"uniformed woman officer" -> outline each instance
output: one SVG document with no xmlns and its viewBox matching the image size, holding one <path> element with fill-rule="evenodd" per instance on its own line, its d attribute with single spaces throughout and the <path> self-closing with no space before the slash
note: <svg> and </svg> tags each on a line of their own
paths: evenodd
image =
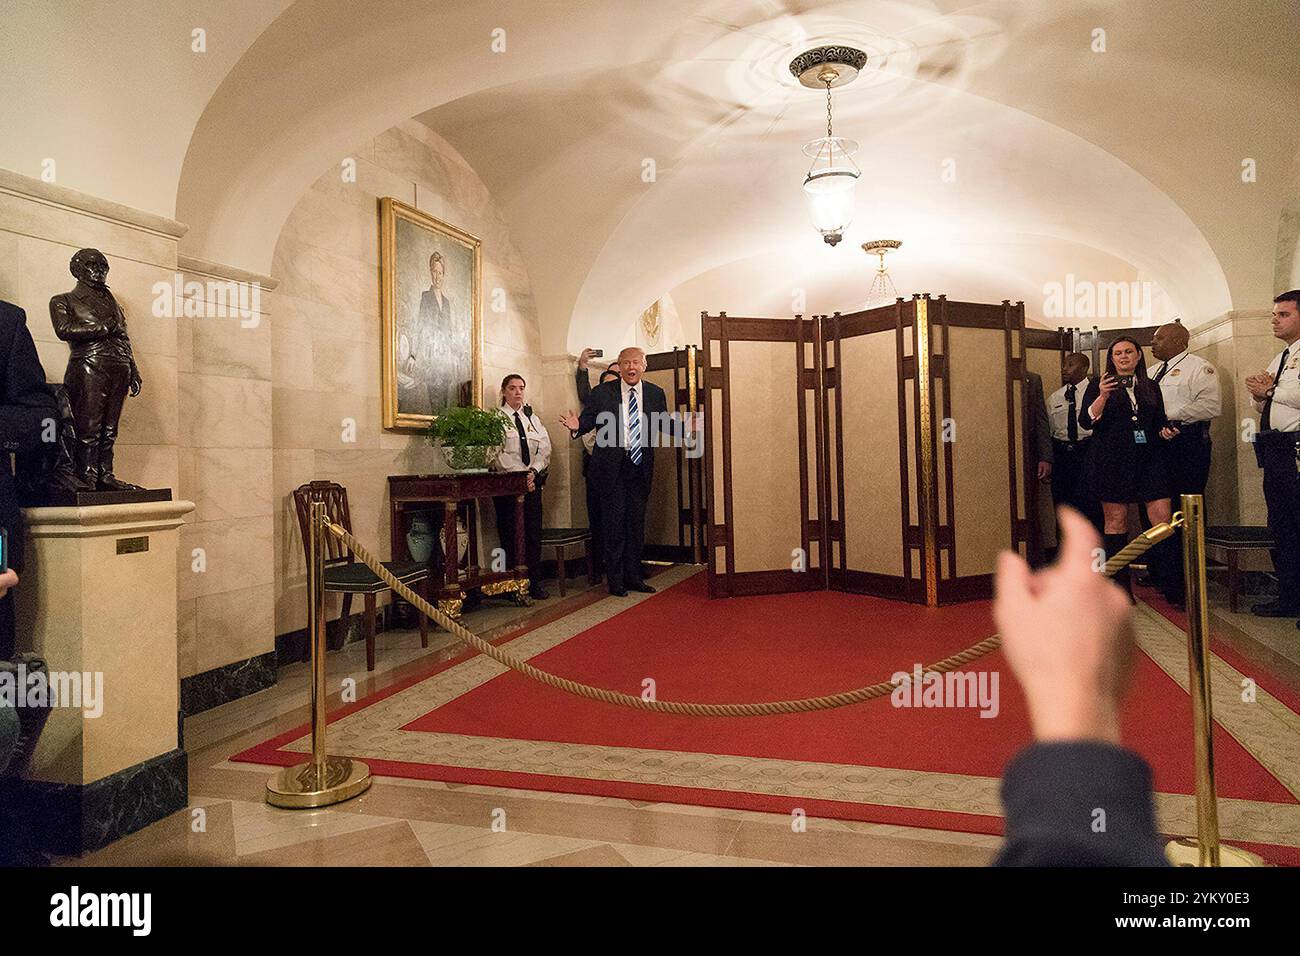
<svg viewBox="0 0 1300 956">
<path fill-rule="evenodd" d="M 1093 489 L 1103 508 L 1105 550 L 1108 558 L 1126 546 L 1128 505 L 1143 504 L 1152 525 L 1169 520 L 1171 512 L 1163 443 L 1179 433 L 1168 425 L 1160 388 L 1148 378 L 1143 352 L 1137 341 L 1124 335 L 1109 346 L 1103 377 L 1091 380 L 1083 398 L 1078 425 L 1093 430 L 1091 471 Z M 1121 584 L 1127 588 L 1127 571 L 1118 576 Z"/>
<path fill-rule="evenodd" d="M 542 488 L 551 453 L 551 442 L 547 431 L 540 419 L 524 401 L 526 382 L 519 374 L 509 374 L 503 380 L 501 386 L 501 404 L 497 411 L 507 420 L 505 440 L 495 466 L 501 471 L 528 471 L 529 490 L 524 500 L 525 562 L 529 571 L 531 596 L 538 600 L 550 596 L 541 583 Z M 494 497 L 499 537 L 507 558 L 507 568 L 515 568 L 517 561 L 514 553 L 515 533 L 515 497 L 510 495 Z"/>
</svg>

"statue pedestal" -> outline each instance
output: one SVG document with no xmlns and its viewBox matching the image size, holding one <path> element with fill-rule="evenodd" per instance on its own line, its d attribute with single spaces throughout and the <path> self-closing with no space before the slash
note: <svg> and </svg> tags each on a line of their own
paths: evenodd
<svg viewBox="0 0 1300 956">
<path fill-rule="evenodd" d="M 49 667 L 51 688 L 62 698 L 51 712 L 27 772 L 26 790 L 34 825 L 40 828 L 47 849 L 64 854 L 94 849 L 185 807 L 188 798 L 186 756 L 178 745 L 177 586 L 178 529 L 194 505 L 186 500 L 73 507 L 46 507 L 26 509 L 26 566 L 15 592 L 18 648 L 40 654 Z"/>
</svg>

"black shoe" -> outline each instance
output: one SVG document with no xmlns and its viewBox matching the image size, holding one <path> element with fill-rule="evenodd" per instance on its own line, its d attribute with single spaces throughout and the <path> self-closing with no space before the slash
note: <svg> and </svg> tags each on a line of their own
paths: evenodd
<svg viewBox="0 0 1300 956">
<path fill-rule="evenodd" d="M 1295 617 L 1300 610 L 1293 606 L 1283 603 L 1278 600 L 1255 605 L 1251 610 L 1252 614 L 1263 617 Z"/>
<path fill-rule="evenodd" d="M 550 597 L 549 592 L 540 584 L 533 584 L 529 590 L 530 597 L 537 600 L 544 600 Z"/>
<path fill-rule="evenodd" d="M 656 593 L 656 588 L 642 581 L 629 585 L 630 590 L 642 593 Z"/>
<path fill-rule="evenodd" d="M 612 596 L 621 597 L 628 597 L 628 591 L 623 588 L 610 588 L 608 593 Z"/>
</svg>

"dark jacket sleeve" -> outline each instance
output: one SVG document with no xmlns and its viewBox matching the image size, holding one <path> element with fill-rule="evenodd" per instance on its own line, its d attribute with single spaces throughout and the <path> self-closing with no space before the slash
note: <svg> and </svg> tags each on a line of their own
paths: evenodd
<svg viewBox="0 0 1300 956">
<path fill-rule="evenodd" d="M 594 429 L 599 426 L 598 415 L 606 403 L 604 397 L 608 390 L 603 385 L 591 390 L 590 394 L 584 402 L 579 418 L 579 427 L 574 437 L 580 436 Z"/>
<path fill-rule="evenodd" d="M 1092 417 L 1089 410 L 1092 404 L 1100 395 L 1099 379 L 1094 378 L 1089 380 L 1080 405 L 1078 421 L 1080 427 L 1092 430 L 1096 429 L 1096 422 Z"/>
<path fill-rule="evenodd" d="M 2 302 L 3 319 L 0 323 L 0 353 L 3 357 L 3 391 L 0 395 L 0 447 L 5 451 L 22 451 L 41 447 L 46 421 L 59 419 L 57 403 L 45 384 L 45 374 L 28 328 L 24 310 Z"/>
<path fill-rule="evenodd" d="M 1156 829 L 1149 767 L 1138 755 L 1126 749 L 1102 742 L 1037 743 L 1021 751 L 1008 766 L 1002 781 L 1001 793 L 1005 816 L 1005 843 L 994 864 L 1001 866 L 1168 866 Z"/>
<path fill-rule="evenodd" d="M 585 406 L 588 402 L 591 391 L 591 388 L 588 370 L 583 368 L 577 368 L 575 375 L 575 380 L 578 398 L 581 405 Z"/>
<path fill-rule="evenodd" d="M 1051 426 L 1047 410 L 1042 379 L 1038 374 L 1032 374 L 1029 398 L 1032 403 L 1034 438 L 1037 457 L 1037 461 L 1054 462 L 1054 453 L 1051 437 Z"/>
<path fill-rule="evenodd" d="M 1160 430 L 1168 426 L 1168 420 L 1163 399 L 1163 393 L 1159 386 L 1152 383 L 1152 387 L 1147 390 L 1150 407 L 1147 426 L 1153 432 L 1152 440 L 1156 439 Z"/>
</svg>

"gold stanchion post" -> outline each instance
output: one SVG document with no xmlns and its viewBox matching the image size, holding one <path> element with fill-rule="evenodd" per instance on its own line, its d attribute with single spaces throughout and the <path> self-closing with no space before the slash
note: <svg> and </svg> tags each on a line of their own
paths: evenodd
<svg viewBox="0 0 1300 956">
<path fill-rule="evenodd" d="M 1264 865 L 1264 861 L 1256 855 L 1234 847 L 1220 845 L 1214 770 L 1212 730 L 1213 720 L 1210 680 L 1209 621 L 1206 568 L 1204 504 L 1202 495 L 1181 495 L 1181 508 L 1183 516 L 1183 559 L 1188 628 L 1189 692 L 1192 699 L 1197 823 L 1197 837 L 1171 841 L 1166 847 L 1166 855 L 1174 865 L 1211 867 Z"/>
<path fill-rule="evenodd" d="M 267 782 L 266 801 L 273 806 L 296 809 L 327 806 L 347 800 L 364 792 L 371 784 L 370 772 L 365 764 L 347 757 L 329 756 L 326 751 L 326 619 L 324 585 L 324 569 L 327 541 L 325 537 L 328 520 L 324 502 L 312 502 L 308 525 L 308 553 L 310 557 L 307 570 L 308 625 L 307 636 L 310 643 L 312 757 L 310 761 L 280 770 Z"/>
</svg>

